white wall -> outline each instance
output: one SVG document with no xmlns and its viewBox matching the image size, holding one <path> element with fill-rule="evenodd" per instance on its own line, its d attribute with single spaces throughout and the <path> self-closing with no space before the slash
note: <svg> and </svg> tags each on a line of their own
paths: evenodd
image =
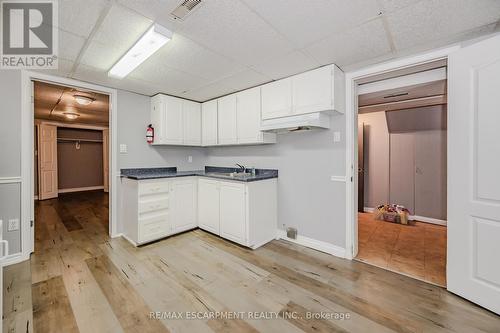
<svg viewBox="0 0 500 333">
<path fill-rule="evenodd" d="M 278 144 L 262 146 L 243 146 L 208 148 L 207 165 L 224 166 L 231 166 L 237 163 L 260 168 L 271 168 L 279 170 L 278 187 L 278 227 L 283 229 L 283 225 L 299 228 L 297 234 L 333 244 L 340 247 L 345 247 L 345 183 L 331 181 L 331 176 L 345 176 L 345 116 L 341 115 L 332 116 L 332 130 L 316 130 L 308 132 L 297 132 L 278 135 Z M 342 139 L 340 143 L 333 143 L 333 131 L 340 131 Z"/>
<path fill-rule="evenodd" d="M 19 71 L 9 70 L 0 70 L 0 178 L 5 177 L 21 177 L 21 172 L 21 88 L 21 75 Z M 8 219 L 20 218 L 20 183 L 16 184 L 0 184 L 0 217 L 3 221 L 3 238 L 9 241 L 10 255 L 20 251 L 20 231 L 7 231 Z"/>
</svg>

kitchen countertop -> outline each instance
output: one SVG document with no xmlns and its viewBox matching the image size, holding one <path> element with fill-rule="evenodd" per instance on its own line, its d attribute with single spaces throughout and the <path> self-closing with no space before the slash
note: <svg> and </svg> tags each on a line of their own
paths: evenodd
<svg viewBox="0 0 500 333">
<path fill-rule="evenodd" d="M 278 170 L 270 169 L 255 169 L 256 172 L 255 176 L 250 175 L 246 176 L 231 176 L 230 173 L 236 173 L 240 168 L 206 166 L 204 170 L 184 171 L 177 171 L 177 167 L 148 168 L 121 169 L 121 176 L 137 180 L 142 180 L 164 178 L 171 178 L 193 176 L 201 176 L 211 178 L 245 182 L 250 182 L 274 178 L 278 178 Z M 251 171 L 248 168 L 247 171 Z"/>
</svg>

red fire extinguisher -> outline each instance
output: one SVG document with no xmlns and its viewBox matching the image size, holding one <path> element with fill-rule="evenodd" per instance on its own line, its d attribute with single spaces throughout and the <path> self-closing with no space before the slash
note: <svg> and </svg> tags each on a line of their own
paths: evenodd
<svg viewBox="0 0 500 333">
<path fill-rule="evenodd" d="M 154 139 L 154 127 L 153 129 L 152 124 L 149 124 L 146 131 L 146 135 L 147 143 L 149 144 L 153 143 Z"/>
</svg>

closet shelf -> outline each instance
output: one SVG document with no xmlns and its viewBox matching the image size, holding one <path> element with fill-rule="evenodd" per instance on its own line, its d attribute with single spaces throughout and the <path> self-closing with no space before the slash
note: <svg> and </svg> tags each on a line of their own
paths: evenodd
<svg viewBox="0 0 500 333">
<path fill-rule="evenodd" d="M 92 139 L 72 138 L 57 138 L 57 141 L 60 142 L 87 142 L 98 143 L 102 143 L 103 141 L 104 140 Z"/>
</svg>

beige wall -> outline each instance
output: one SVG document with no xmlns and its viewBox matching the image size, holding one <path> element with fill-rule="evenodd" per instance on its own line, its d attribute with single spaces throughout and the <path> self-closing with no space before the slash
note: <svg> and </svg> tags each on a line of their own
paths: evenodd
<svg viewBox="0 0 500 333">
<path fill-rule="evenodd" d="M 103 156 L 102 143 L 92 143 L 80 141 L 80 149 L 76 149 L 74 142 L 58 142 L 57 146 L 58 164 L 58 189 L 64 189 L 99 186 L 103 186 Z M 102 140 L 102 131 L 95 131 L 78 129 L 62 128 L 58 128 L 58 137 L 87 139 Z"/>
</svg>

